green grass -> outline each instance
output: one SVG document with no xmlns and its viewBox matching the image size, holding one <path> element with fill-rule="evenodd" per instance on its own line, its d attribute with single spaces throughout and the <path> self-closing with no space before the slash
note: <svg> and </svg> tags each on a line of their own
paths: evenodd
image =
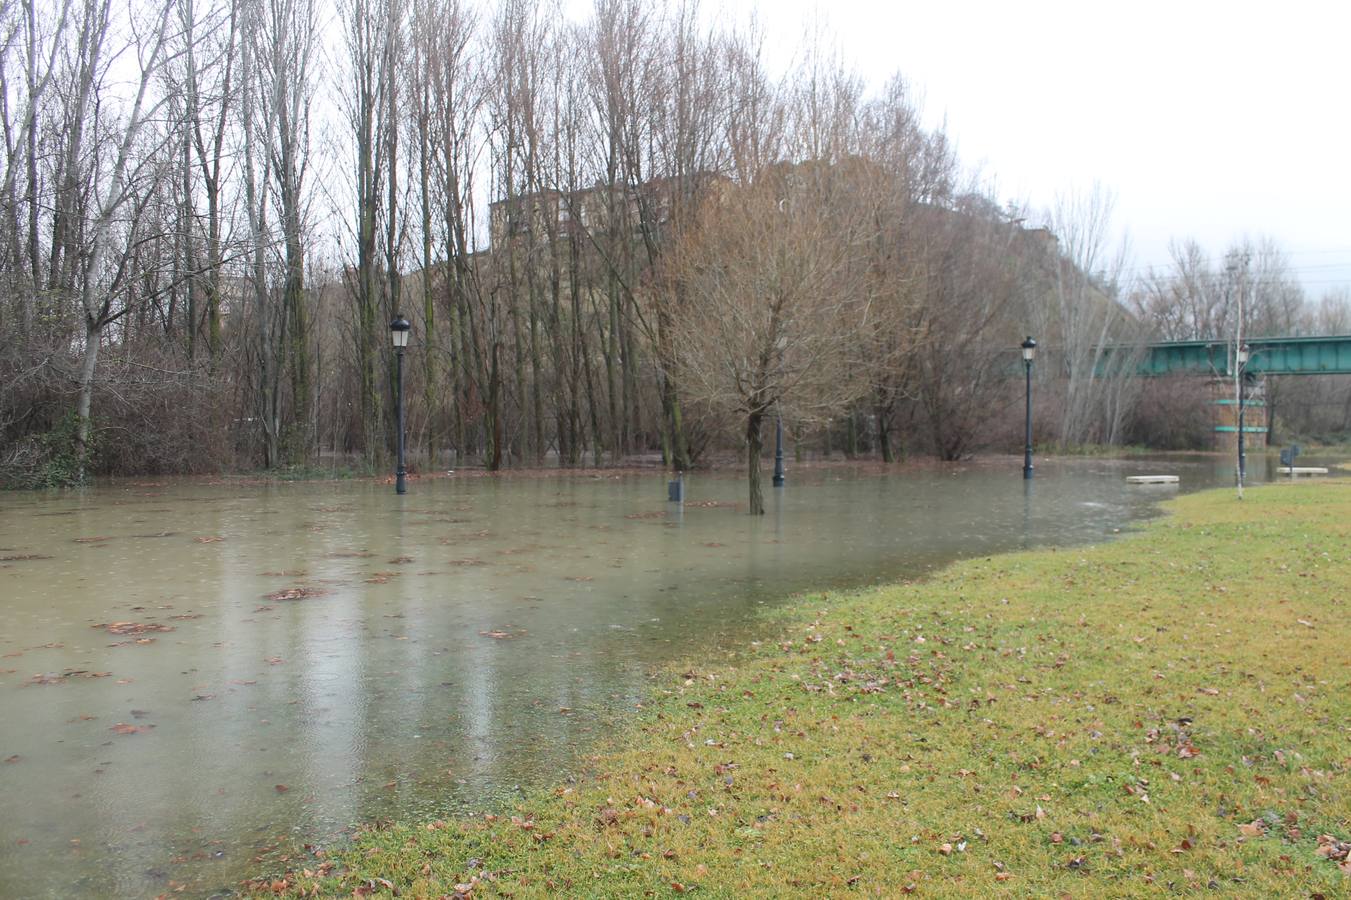
<svg viewBox="0 0 1351 900">
<path fill-rule="evenodd" d="M 1182 498 L 1140 534 L 1096 548 L 1021 553 L 956 564 L 924 582 L 807 598 L 765 621 L 765 640 L 663 675 L 657 697 L 590 764 L 587 779 L 540 793 L 500 817 L 382 827 L 284 877 L 256 882 L 256 890 L 329 895 L 440 897 L 471 886 L 471 896 L 899 896 L 1038 896 L 1087 898 L 1160 895 L 1351 896 L 1351 877 L 1317 852 L 1319 835 L 1351 836 L 1351 482 L 1322 481 L 1253 489 L 1241 503 L 1227 490 Z"/>
</svg>

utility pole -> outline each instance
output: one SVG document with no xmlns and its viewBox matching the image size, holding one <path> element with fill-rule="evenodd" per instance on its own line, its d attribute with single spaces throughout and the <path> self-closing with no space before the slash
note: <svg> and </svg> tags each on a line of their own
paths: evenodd
<svg viewBox="0 0 1351 900">
<path fill-rule="evenodd" d="M 1249 256 L 1245 251 L 1241 258 L 1241 270 L 1237 261 L 1232 261 L 1228 267 L 1230 274 L 1237 277 L 1237 319 L 1234 348 L 1232 358 L 1235 390 L 1237 449 L 1236 474 L 1237 498 L 1243 500 L 1245 458 L 1244 448 L 1243 372 L 1246 356 L 1243 333 L 1244 323 L 1244 290 Z"/>
</svg>

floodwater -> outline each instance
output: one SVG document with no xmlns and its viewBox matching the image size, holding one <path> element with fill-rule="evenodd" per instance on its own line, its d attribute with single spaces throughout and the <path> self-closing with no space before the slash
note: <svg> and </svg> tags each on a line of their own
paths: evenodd
<svg viewBox="0 0 1351 900">
<path fill-rule="evenodd" d="M 1177 487 L 1127 487 L 1123 475 L 1141 471 L 1180 473 L 1185 491 L 1229 482 L 1232 465 L 1174 459 L 1160 462 L 1088 460 L 1040 464 L 1029 494 L 1014 462 L 890 474 L 831 468 L 796 471 L 763 518 L 744 515 L 744 482 L 733 475 L 691 477 L 684 508 L 666 504 L 664 476 L 444 479 L 412 482 L 407 496 L 373 482 L 273 484 L 127 483 L 75 492 L 0 496 L 0 895 L 24 897 L 211 895 L 269 868 L 271 848 L 330 841 L 352 824 L 384 817 L 427 819 L 501 805 L 533 786 L 558 782 L 622 711 L 644 698 L 652 668 L 748 637 L 756 610 L 798 591 L 912 577 L 952 559 L 1029 546 L 1097 541 L 1149 515 Z"/>
</svg>

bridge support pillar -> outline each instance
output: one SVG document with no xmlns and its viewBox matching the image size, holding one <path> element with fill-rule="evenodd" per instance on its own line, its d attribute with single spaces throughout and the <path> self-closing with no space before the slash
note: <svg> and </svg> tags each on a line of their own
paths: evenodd
<svg viewBox="0 0 1351 900">
<path fill-rule="evenodd" d="M 1238 432 L 1238 407 L 1232 378 L 1213 379 L 1209 386 L 1213 413 L 1214 433 L 1212 449 L 1224 452 L 1236 452 Z M 1250 448 L 1266 447 L 1268 427 L 1266 404 L 1266 383 L 1264 377 L 1249 378 L 1245 386 L 1243 426 L 1246 445 Z"/>
</svg>

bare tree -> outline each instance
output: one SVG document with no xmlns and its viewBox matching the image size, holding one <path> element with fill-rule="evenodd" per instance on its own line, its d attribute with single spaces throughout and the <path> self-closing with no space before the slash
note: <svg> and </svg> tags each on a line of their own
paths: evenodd
<svg viewBox="0 0 1351 900">
<path fill-rule="evenodd" d="M 449 320 L 444 351 L 450 357 L 449 392 L 454 399 L 452 439 L 459 453 L 467 449 L 465 410 L 477 404 L 469 396 L 469 385 L 478 383 L 473 374 L 484 371 L 480 345 L 475 338 L 471 312 L 481 294 L 479 274 L 474 264 L 474 190 L 479 128 L 484 92 L 483 77 L 475 47 L 476 21 L 472 13 L 457 1 L 433 10 L 430 27 L 420 33 L 428 44 L 431 132 L 433 140 L 432 170 L 442 239 L 443 303 Z"/>
<path fill-rule="evenodd" d="M 148 147 L 141 141 L 147 125 L 167 104 L 151 95 L 151 86 L 168 59 L 172 2 L 161 2 L 126 23 L 125 47 L 110 46 L 115 39 L 109 0 L 87 0 L 77 18 L 78 38 L 71 61 L 73 79 L 68 121 L 77 121 L 65 154 L 63 188 L 58 203 L 58 236 L 53 239 L 54 257 L 59 247 L 58 288 L 76 293 L 84 320 L 83 356 L 78 378 L 75 449 L 82 470 L 87 460 L 91 424 L 90 417 L 96 367 L 105 329 L 131 309 L 122 300 L 128 260 L 137 245 L 140 208 L 158 175 L 159 147 Z M 111 58 L 125 49 L 135 61 L 137 73 L 123 115 L 111 119 L 93 113 L 103 103 L 98 91 Z M 85 146 L 85 120 L 92 122 L 91 146 Z"/>
<path fill-rule="evenodd" d="M 822 163 L 804 163 L 799 166 L 785 164 L 761 173 L 754 183 L 729 190 L 723 197 L 706 203 L 697 228 L 689 232 L 674 255 L 687 294 L 677 332 L 681 383 L 690 395 L 739 415 L 744 425 L 750 513 L 764 513 L 760 473 L 763 421 L 774 409 L 799 422 L 821 421 L 855 398 L 864 387 L 854 360 L 859 329 L 868 327 L 869 310 L 861 295 L 857 251 L 868 224 L 850 213 L 846 173 Z"/>
<path fill-rule="evenodd" d="M 1202 248 L 1194 240 L 1181 243 L 1173 241 L 1169 248 L 1172 264 L 1169 270 L 1148 272 L 1142 280 L 1142 286 L 1133 296 L 1132 301 L 1139 316 L 1164 340 L 1189 340 L 1213 336 L 1220 333 L 1223 310 L 1222 293 Z"/>
<path fill-rule="evenodd" d="M 1018 334 L 1019 320 L 1027 307 L 1022 230 L 985 196 L 970 191 L 955 197 L 950 206 L 926 206 L 915 225 L 924 235 L 923 252 L 914 259 L 913 270 L 920 293 L 913 358 L 915 401 L 927 425 L 934 452 L 943 459 L 958 459 L 992 438 L 988 411 L 1012 372 L 1009 335 Z"/>
<path fill-rule="evenodd" d="M 1164 271 L 1150 271 L 1131 297 L 1133 308 L 1155 334 L 1165 340 L 1230 340 L 1239 334 L 1256 337 L 1299 333 L 1305 318 L 1306 301 L 1301 286 L 1291 275 L 1284 254 L 1271 238 L 1256 239 L 1233 243 L 1218 260 L 1211 260 L 1194 240 L 1172 244 L 1172 266 Z M 1269 427 L 1274 429 L 1279 407 L 1290 397 L 1297 403 L 1302 383 L 1267 378 L 1261 398 L 1266 405 Z"/>
<path fill-rule="evenodd" d="M 249 0 L 245 18 L 244 83 L 245 199 L 253 242 L 250 274 L 255 302 L 255 317 L 259 415 L 264 435 L 264 461 L 269 466 L 306 457 L 315 437 L 313 394 L 313 357 L 305 281 L 309 197 L 305 183 L 310 161 L 310 109 L 315 85 L 313 67 L 317 51 L 317 26 L 314 0 Z M 289 376 L 290 399 L 289 414 L 282 391 L 282 376 Z"/>
<path fill-rule="evenodd" d="M 54 8 L 40 8 L 36 0 L 8 0 L 0 10 L 0 20 L 7 24 L 0 33 L 0 122 L 3 126 L 5 159 L 0 189 L 0 203 L 3 207 L 4 244 L 3 269 L 27 276 L 20 292 L 20 320 L 24 333 L 32 333 L 38 291 L 43 283 L 40 230 L 44 206 L 39 173 L 41 118 L 49 90 L 59 70 L 58 62 L 71 20 L 72 0 L 63 0 Z M 22 198 L 17 194 L 21 178 L 24 189 Z M 17 71 L 11 60 L 19 55 Z M 11 83 L 17 81 L 17 86 L 11 94 Z"/>
<path fill-rule="evenodd" d="M 222 352 L 222 291 L 226 237 L 228 140 L 236 103 L 241 0 L 177 0 L 176 23 L 183 50 L 176 65 L 165 69 L 166 90 L 181 109 L 181 223 L 180 228 L 182 280 L 187 301 L 187 337 L 189 358 L 195 356 L 197 339 L 204 323 L 208 357 L 215 366 Z M 204 216 L 197 206 L 199 196 L 205 203 Z M 199 295 L 204 302 L 205 310 L 196 309 Z"/>
<path fill-rule="evenodd" d="M 604 263 L 607 312 L 604 347 L 611 454 L 616 460 L 631 449 L 637 420 L 637 346 L 631 325 L 637 267 L 633 237 L 637 232 L 635 192 L 644 179 L 647 120 L 642 112 L 647 109 L 656 15 L 649 6 L 636 0 L 596 0 L 587 49 L 594 111 L 594 148 L 604 209 L 591 238 Z"/>
<path fill-rule="evenodd" d="M 649 268 L 660 272 L 661 254 L 691 226 L 696 211 L 718 185 L 727 166 L 725 143 L 720 139 L 727 113 L 726 97 L 718 90 L 722 74 L 721 40 L 700 34 L 698 3 L 688 2 L 676 6 L 654 52 L 657 64 L 650 68 L 649 108 L 644 113 L 650 121 L 652 189 L 638 191 L 638 223 Z M 681 285 L 672 285 L 642 292 L 634 310 L 654 355 L 663 416 L 663 457 L 677 472 L 689 468 L 691 457 L 680 392 L 675 373 L 674 323 L 681 307 Z M 629 155 L 641 159 L 639 150 L 630 148 Z"/>
<path fill-rule="evenodd" d="M 1050 338 L 1060 370 L 1057 375 L 1064 380 L 1065 399 L 1061 411 L 1060 444 L 1075 445 L 1093 441 L 1109 444 L 1118 442 L 1140 355 L 1121 348 L 1111 353 L 1111 344 L 1139 345 L 1133 324 L 1117 300 L 1127 257 L 1124 241 L 1115 251 L 1109 247 L 1111 216 L 1115 199 L 1098 184 L 1090 192 L 1063 196 L 1049 219 L 1056 242 L 1041 262 L 1052 302 L 1040 307 L 1051 315 L 1038 333 Z"/>
<path fill-rule="evenodd" d="M 892 462 L 897 450 L 892 435 L 898 410 L 905 401 L 915 399 L 916 353 L 922 334 L 923 263 L 932 238 L 925 225 L 934 219 L 926 211 L 949 200 L 956 172 L 956 160 L 941 132 L 928 133 L 920 124 L 920 112 L 904 81 L 898 75 L 889 82 L 883 94 L 862 109 L 860 127 L 861 155 L 872 163 L 866 193 L 873 198 L 874 234 L 867 252 L 866 285 L 874 308 L 870 329 L 860 333 L 861 355 L 870 384 L 869 406 L 876 422 L 882 460 Z"/>
<path fill-rule="evenodd" d="M 346 96 L 346 114 L 354 137 L 355 249 L 350 288 L 354 300 L 363 447 L 367 454 L 383 452 L 383 411 L 377 365 L 383 353 L 384 314 L 398 300 L 400 228 L 397 187 L 399 114 L 397 64 L 403 24 L 402 0 L 348 0 L 342 12 L 351 82 Z"/>
</svg>

